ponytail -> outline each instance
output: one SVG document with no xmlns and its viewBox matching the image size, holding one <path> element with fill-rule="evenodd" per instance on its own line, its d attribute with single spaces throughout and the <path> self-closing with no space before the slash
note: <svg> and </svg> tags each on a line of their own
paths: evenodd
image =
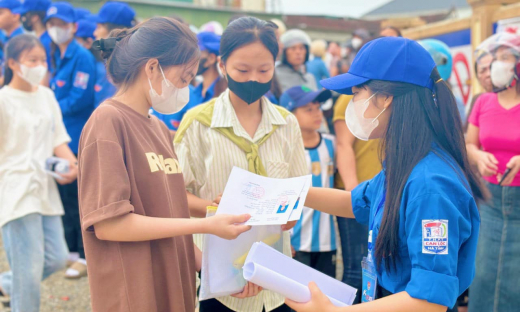
<svg viewBox="0 0 520 312">
<path fill-rule="evenodd" d="M 93 47 L 101 51 L 102 58 L 106 61 L 107 73 L 115 85 L 119 87 L 127 87 L 134 83 L 141 69 L 149 59 L 156 58 L 163 68 L 179 65 L 194 66 L 199 61 L 200 53 L 196 36 L 187 26 L 171 18 L 163 17 L 154 17 L 129 29 L 116 29 L 111 31 L 108 38 L 95 41 Z"/>
</svg>

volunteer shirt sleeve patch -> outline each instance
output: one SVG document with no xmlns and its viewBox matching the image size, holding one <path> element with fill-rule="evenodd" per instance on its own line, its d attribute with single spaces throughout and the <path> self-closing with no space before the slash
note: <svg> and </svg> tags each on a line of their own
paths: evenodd
<svg viewBox="0 0 520 312">
<path fill-rule="evenodd" d="M 441 255 L 444 254 L 448 255 L 448 220 L 422 220 L 422 254 L 437 254 Z"/>
<path fill-rule="evenodd" d="M 88 84 L 89 78 L 89 74 L 88 74 L 84 72 L 78 71 L 75 77 L 73 86 L 82 89 L 86 89 Z"/>
</svg>

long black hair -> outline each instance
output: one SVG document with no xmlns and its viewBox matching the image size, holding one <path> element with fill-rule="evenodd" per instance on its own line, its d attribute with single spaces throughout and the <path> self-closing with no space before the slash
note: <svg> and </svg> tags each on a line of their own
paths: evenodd
<svg viewBox="0 0 520 312">
<path fill-rule="evenodd" d="M 406 83 L 372 80 L 365 84 L 371 91 L 383 95 L 393 95 L 391 114 L 385 134 L 381 141 L 380 158 L 385 159 L 386 189 L 386 198 L 383 218 L 375 246 L 375 255 L 377 266 L 380 267 L 383 257 L 385 261 L 386 270 L 396 269 L 396 263 L 399 259 L 399 226 L 401 201 L 405 185 L 412 170 L 432 149 L 432 143 L 435 143 L 454 160 L 445 160 L 451 163 L 455 162 L 460 168 L 468 182 L 475 200 L 484 200 L 487 196 L 487 192 L 478 176 L 469 165 L 464 138 L 462 125 L 455 99 L 447 83 L 441 80 L 436 68 L 432 71 L 430 79 L 437 82 L 434 88 L 436 100 L 433 93 L 430 89 Z"/>
<path fill-rule="evenodd" d="M 25 51 L 29 51 L 38 46 L 44 49 L 43 45 L 38 38 L 33 35 L 29 34 L 22 34 L 10 39 L 5 47 L 5 57 L 6 63 L 4 75 L 4 85 L 8 85 L 11 81 L 13 77 L 13 72 L 11 68 L 7 64 L 8 59 L 12 59 L 18 62 L 20 59 L 21 54 Z"/>
</svg>

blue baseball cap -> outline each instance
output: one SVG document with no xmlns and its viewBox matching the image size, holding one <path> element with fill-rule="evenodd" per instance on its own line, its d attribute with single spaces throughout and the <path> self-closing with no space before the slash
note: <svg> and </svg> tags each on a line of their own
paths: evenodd
<svg viewBox="0 0 520 312">
<path fill-rule="evenodd" d="M 75 37 L 84 38 L 90 38 L 95 39 L 94 34 L 95 28 L 96 30 L 97 25 L 95 22 L 84 19 L 77 21 L 77 30 L 75 36 Z"/>
<path fill-rule="evenodd" d="M 48 9 L 46 13 L 46 17 L 44 21 L 45 22 L 52 18 L 57 18 L 67 23 L 71 23 L 75 21 L 75 11 L 73 7 L 70 3 L 66 2 L 56 2 L 51 5 Z"/>
<path fill-rule="evenodd" d="M 21 3 L 19 0 L 0 0 L 0 8 L 7 9 L 11 10 L 12 13 L 18 14 L 20 14 L 14 11 L 19 8 L 20 8 L 22 4 Z"/>
<path fill-rule="evenodd" d="M 26 14 L 27 12 L 36 11 L 42 11 L 46 12 L 50 6 L 52 1 L 48 0 L 25 0 L 21 6 L 17 8 L 12 10 L 14 14 L 15 13 L 22 15 Z"/>
<path fill-rule="evenodd" d="M 219 55 L 220 45 L 221 36 L 209 31 L 204 31 L 197 34 L 198 43 L 200 51 L 204 51 L 206 50 L 218 56 Z"/>
<path fill-rule="evenodd" d="M 318 91 L 314 91 L 309 88 L 305 86 L 296 86 L 290 88 L 283 93 L 280 98 L 280 105 L 290 111 L 292 111 L 298 108 L 306 105 L 312 102 L 318 102 L 322 103 L 326 101 L 332 97 L 331 91 L 324 89 Z"/>
<path fill-rule="evenodd" d="M 95 15 L 95 21 L 100 24 L 109 23 L 117 25 L 121 25 L 127 27 L 132 27 L 135 16 L 135 11 L 128 4 L 120 2 L 106 2 L 101 8 L 97 15 Z"/>
<path fill-rule="evenodd" d="M 430 78 L 431 71 L 436 67 L 435 62 L 431 56 L 421 45 L 414 41 L 403 37 L 383 37 L 371 41 L 364 45 L 356 56 L 348 72 L 348 73 L 319 81 L 324 88 L 344 94 L 352 94 L 352 87 L 360 85 L 370 80 L 378 80 L 408 83 L 428 88 L 433 91 L 434 82 Z"/>
<path fill-rule="evenodd" d="M 84 8 L 76 8 L 75 11 L 75 21 L 84 20 L 82 19 L 87 19 L 87 17 L 91 15 L 91 13 L 88 9 Z"/>
</svg>

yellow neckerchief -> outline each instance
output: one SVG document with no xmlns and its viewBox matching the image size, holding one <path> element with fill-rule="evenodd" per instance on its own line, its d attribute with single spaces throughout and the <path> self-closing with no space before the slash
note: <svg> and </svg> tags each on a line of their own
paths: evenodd
<svg viewBox="0 0 520 312">
<path fill-rule="evenodd" d="M 263 176 L 267 176 L 267 173 L 260 159 L 258 151 L 260 145 L 261 145 L 278 129 L 279 125 L 273 125 L 271 131 L 265 135 L 256 143 L 252 143 L 242 137 L 236 135 L 234 132 L 232 127 L 226 127 L 212 128 L 219 132 L 234 143 L 245 152 L 248 162 L 248 171 Z M 184 117 L 175 135 L 174 142 L 176 143 L 180 143 L 185 133 L 194 120 L 196 120 L 206 127 L 211 127 L 214 107 L 217 97 L 208 102 L 191 109 Z M 291 113 L 283 108 L 277 105 L 275 106 L 284 119 Z"/>
</svg>

